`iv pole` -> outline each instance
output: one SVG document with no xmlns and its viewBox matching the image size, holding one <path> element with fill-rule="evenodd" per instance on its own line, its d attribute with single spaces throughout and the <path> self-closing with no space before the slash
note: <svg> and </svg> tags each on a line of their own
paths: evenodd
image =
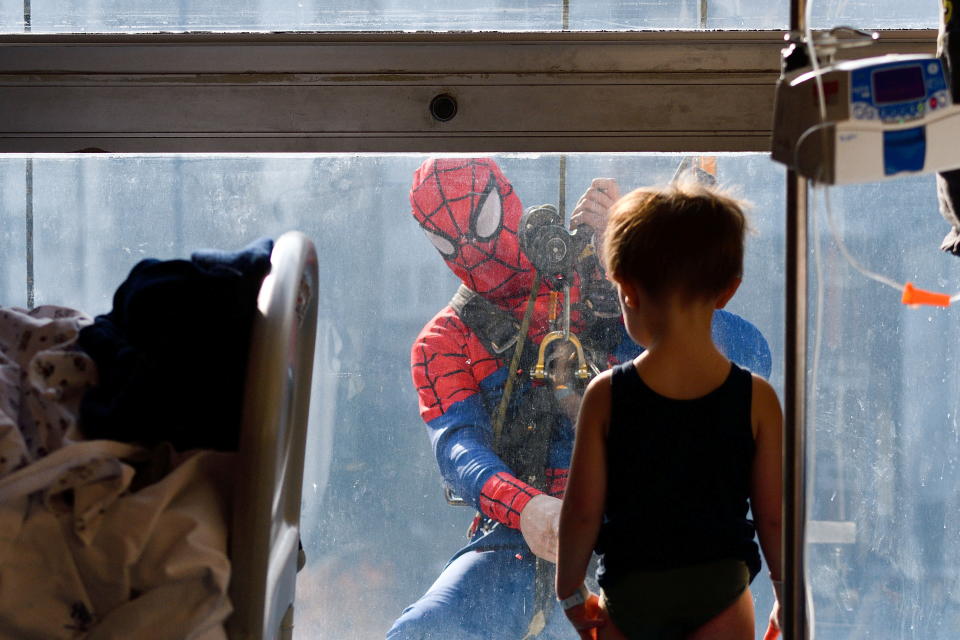
<svg viewBox="0 0 960 640">
<path fill-rule="evenodd" d="M 784 640 L 806 640 L 809 636 L 806 605 L 805 544 L 806 501 L 806 425 L 805 406 L 807 331 L 808 189 L 807 180 L 792 170 L 788 170 L 786 180 L 786 264 L 784 424 L 783 461 L 784 531 L 783 542 L 783 634 Z M 804 32 L 806 0 L 790 0 L 790 29 L 794 32 Z"/>
<path fill-rule="evenodd" d="M 26 158 L 25 163 L 25 211 L 26 277 L 27 298 L 26 303 L 27 309 L 33 309 L 35 301 L 34 258 L 34 198 L 33 194 L 34 174 L 33 158 Z M 32 32 L 31 0 L 23 0 L 24 33 Z"/>
</svg>

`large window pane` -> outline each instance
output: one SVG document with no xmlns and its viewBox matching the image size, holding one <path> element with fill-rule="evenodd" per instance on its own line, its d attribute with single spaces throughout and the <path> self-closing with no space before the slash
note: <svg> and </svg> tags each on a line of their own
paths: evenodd
<svg viewBox="0 0 960 640">
<path fill-rule="evenodd" d="M 23 3 L 17 0 L 0 0 L 0 32 L 7 33 L 14 33 L 24 31 L 24 24 Z"/>
<path fill-rule="evenodd" d="M 920 2 L 905 2 L 898 0 L 814 0 L 812 27 L 820 29 L 831 28 L 840 25 L 848 25 L 863 29 L 937 29 L 939 25 L 940 2 L 936 0 Z"/>
<path fill-rule="evenodd" d="M 0 254 L 3 258 L 3 265 L 0 269 L 0 305 L 27 307 L 27 255 L 28 251 L 26 215 L 27 165 L 29 161 L 20 159 L 14 160 L 0 160 Z"/>
<path fill-rule="evenodd" d="M 71 157 L 34 159 L 37 304 L 64 304 L 95 314 L 109 310 L 112 293 L 135 263 L 145 257 L 173 258 L 203 247 L 237 248 L 258 237 L 300 228 L 316 242 L 320 259 L 320 321 L 302 519 L 308 563 L 298 578 L 297 637 L 360 640 L 382 637 L 395 618 L 429 586 L 462 543 L 474 511 L 447 505 L 410 378 L 410 347 L 419 330 L 450 298 L 459 283 L 410 215 L 411 176 L 424 158 L 415 156 L 181 157 Z M 753 321 L 768 339 L 773 353 L 773 381 L 778 390 L 782 382 L 783 172 L 763 155 L 724 155 L 717 159 L 717 178 L 754 202 L 745 283 L 729 308 Z M 567 213 L 593 177 L 615 177 L 624 188 L 670 181 L 682 156 L 664 155 L 544 155 L 495 158 L 525 205 L 560 202 L 562 184 Z M 22 211 L 24 160 L 0 162 L 1 183 L 22 186 L 4 191 Z M 753 585 L 759 611 L 770 610 L 769 586 L 763 573 Z M 4 275 L 24 261 L 22 249 L 4 253 Z"/>
<path fill-rule="evenodd" d="M 960 626 L 960 592 L 957 581 L 960 564 L 960 448 L 957 335 L 960 320 L 956 309 L 908 308 L 901 304 L 899 291 L 864 277 L 845 260 L 827 222 L 824 206 L 818 203 L 821 304 L 812 295 L 812 327 L 821 326 L 810 365 L 817 392 L 808 396 L 810 522 L 809 577 L 815 602 L 817 637 L 823 640 L 861 638 L 952 638 Z M 926 176 L 830 190 L 835 231 L 855 258 L 867 269 L 900 282 L 911 281 L 922 288 L 953 293 L 960 289 L 960 260 L 937 249 L 947 227 L 938 214 L 934 177 Z"/>
<path fill-rule="evenodd" d="M 407 196 L 419 156 L 310 157 L 137 157 L 37 158 L 32 163 L 37 302 L 65 304 L 98 313 L 108 310 L 112 293 L 132 265 L 145 256 L 175 257 L 205 246 L 230 248 L 295 227 L 310 234 L 321 254 L 321 325 L 302 518 L 309 563 L 300 577 L 297 628 L 302 637 L 379 638 L 402 609 L 424 591 L 461 543 L 472 511 L 445 505 L 409 378 L 409 345 L 420 328 L 449 298 L 458 283 L 410 217 Z M 814 257 L 820 252 L 820 269 L 813 270 L 812 321 L 811 378 L 817 391 L 808 397 L 810 444 L 809 574 L 819 638 L 952 637 L 960 622 L 957 576 L 960 563 L 960 444 L 955 310 L 903 308 L 897 292 L 862 276 L 843 259 L 818 197 Z M 960 261 L 937 250 L 946 227 L 938 214 L 931 176 L 831 190 L 834 226 L 851 253 L 868 269 L 927 288 L 952 292 L 960 288 Z M 782 171 L 762 155 L 720 156 L 717 169 L 721 183 L 738 187 L 754 204 L 745 283 L 730 307 L 756 323 L 772 345 L 775 387 L 782 385 Z M 25 304 L 25 160 L 0 161 L 3 304 Z M 564 158 L 567 209 L 593 176 L 613 176 L 626 186 L 668 181 L 679 162 L 676 156 L 572 155 Z M 504 156 L 497 159 L 526 205 L 560 200 L 561 156 Z M 769 604 L 762 579 L 754 585 L 760 612 Z M 332 442 L 316 440 L 332 428 Z M 329 492 L 318 493 L 329 475 Z"/>
<path fill-rule="evenodd" d="M 578 2 L 572 0 L 570 4 L 570 28 L 574 30 L 636 30 L 659 29 L 787 29 L 789 2 L 771 2 L 763 0 L 686 0 L 678 2 L 674 0 L 650 0 L 643 2 L 620 0 L 613 2 Z"/>
<path fill-rule="evenodd" d="M 138 0 L 104 0 L 88 3 L 65 3 L 52 0 L 32 0 L 29 4 L 32 30 L 36 32 L 273 31 L 522 31 L 677 29 L 757 29 L 786 28 L 788 5 L 787 1 L 773 3 L 760 0 L 648 0 L 641 2 L 618 0 L 482 0 L 471 4 L 458 0 L 361 0 L 357 1 L 281 0 L 272 3 L 260 0 L 226 3 L 209 0 L 164 0 L 153 2 Z M 2 32 L 23 31 L 23 4 L 10 0 L 1 0 Z"/>
<path fill-rule="evenodd" d="M 24 31 L 24 14 L 29 14 L 31 31 L 43 33 L 234 31 L 622 31 L 656 29 L 787 29 L 790 1 L 742 0 L 545 0 L 480 0 L 474 3 L 451 0 L 428 2 L 421 0 L 279 0 L 272 2 L 253 0 L 225 3 L 214 0 L 102 0 L 82 3 L 47 0 L 0 0 L 0 32 L 13 33 Z M 865 28 L 934 28 L 938 27 L 938 1 L 918 3 L 895 0 L 814 0 L 813 27 L 828 28 L 842 24 Z"/>
</svg>

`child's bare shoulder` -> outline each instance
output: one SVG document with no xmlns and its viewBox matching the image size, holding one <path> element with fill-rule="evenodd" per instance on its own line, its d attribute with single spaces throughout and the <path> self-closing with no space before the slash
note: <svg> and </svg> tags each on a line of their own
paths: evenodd
<svg viewBox="0 0 960 640">
<path fill-rule="evenodd" d="M 608 412 L 611 396 L 612 370 L 605 370 L 592 379 L 588 384 L 583 397 L 581 408 L 581 413 L 585 410 L 594 411 Z"/>
<path fill-rule="evenodd" d="M 758 428 L 773 428 L 779 430 L 782 420 L 782 412 L 779 399 L 775 391 L 768 381 L 756 374 L 752 374 L 752 406 L 751 410 L 754 433 L 756 437 Z"/>
<path fill-rule="evenodd" d="M 765 379 L 757 374 L 752 373 L 752 390 L 755 403 L 759 402 L 764 404 L 768 403 L 772 403 L 779 406 L 779 400 L 771 384 Z"/>
<path fill-rule="evenodd" d="M 609 389 L 612 381 L 612 376 L 613 372 L 611 368 L 603 371 L 589 381 L 588 386 L 587 385 L 588 390 L 592 388 L 602 388 Z"/>
</svg>

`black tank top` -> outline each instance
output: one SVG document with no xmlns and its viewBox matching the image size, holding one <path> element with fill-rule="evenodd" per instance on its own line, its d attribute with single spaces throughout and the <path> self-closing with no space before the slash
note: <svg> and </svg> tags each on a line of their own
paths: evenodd
<svg viewBox="0 0 960 640">
<path fill-rule="evenodd" d="M 631 361 L 613 368 L 611 391 L 611 412 L 607 446 L 607 500 L 596 551 L 602 556 L 598 576 L 601 586 L 632 570 L 662 570 L 728 558 L 742 559 L 747 565 L 752 579 L 761 568 L 753 521 L 747 517 L 753 457 L 755 448 L 751 425 L 752 373 L 732 363 L 729 375 L 719 387 L 700 398 L 679 400 L 660 396 L 645 384 Z"/>
</svg>

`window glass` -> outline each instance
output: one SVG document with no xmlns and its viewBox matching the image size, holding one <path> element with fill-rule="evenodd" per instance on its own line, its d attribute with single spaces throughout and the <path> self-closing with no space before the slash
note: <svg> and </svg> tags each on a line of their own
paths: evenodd
<svg viewBox="0 0 960 640">
<path fill-rule="evenodd" d="M 24 7 L 23 3 L 16 0 L 0 0 L 0 32 L 7 33 L 14 33 L 24 31 Z"/>
<path fill-rule="evenodd" d="M 788 2 L 771 3 L 760 0 L 654 0 L 640 3 L 620 0 L 480 0 L 466 4 L 461 0 L 361 0 L 357 1 L 283 0 L 268 2 L 257 0 L 224 3 L 213 0 L 160 0 L 153 2 L 138 0 L 107 0 L 84 4 L 58 2 L 54 0 L 33 0 L 28 2 L 32 31 L 37 32 L 277 31 L 521 31 L 677 29 L 760 29 L 783 28 L 787 25 Z M 0 0 L 2 31 L 11 32 L 23 31 L 24 4 L 11 0 Z"/>
<path fill-rule="evenodd" d="M 939 215 L 933 176 L 922 176 L 875 184 L 834 188 L 829 193 L 836 236 L 831 232 L 822 200 L 816 205 L 820 259 L 820 305 L 815 286 L 811 289 L 811 327 L 820 326 L 820 341 L 811 340 L 811 383 L 818 391 L 808 396 L 809 478 L 808 568 L 815 607 L 817 638 L 886 637 L 950 638 L 960 624 L 960 599 L 956 579 L 960 558 L 960 429 L 957 422 L 958 348 L 956 339 L 960 318 L 955 308 L 908 308 L 900 303 L 901 292 L 862 276 L 842 257 L 836 237 L 840 237 L 852 256 L 869 270 L 899 282 L 912 281 L 917 287 L 954 294 L 960 287 L 960 260 L 938 249 L 947 226 Z M 811 262 L 812 284 L 818 271 Z"/>
<path fill-rule="evenodd" d="M 812 27 L 819 29 L 826 29 L 841 25 L 846 25 L 864 29 L 937 29 L 939 25 L 940 2 L 936 0 L 920 2 L 903 2 L 899 0 L 877 0 L 873 1 L 857 0 L 813 0 L 813 11 Z"/>
<path fill-rule="evenodd" d="M 27 160 L 0 160 L 0 256 L 3 256 L 3 266 L 0 270 L 0 304 L 7 306 L 27 307 L 27 249 L 26 196 Z"/>
<path fill-rule="evenodd" d="M 570 4 L 570 25 L 573 30 L 624 30 L 671 29 L 748 29 L 752 30 L 773 29 L 786 29 L 789 22 L 789 2 L 770 2 L 763 0 L 660 0 L 642 3 L 619 0 L 615 2 L 578 2 L 572 0 Z"/>
<path fill-rule="evenodd" d="M 787 29 L 789 21 L 789 0 L 651 0 L 644 2 L 617 0 L 481 0 L 468 6 L 459 0 L 360 0 L 351 3 L 346 0 L 278 0 L 274 2 L 248 0 L 226 4 L 215 0 L 106 0 L 90 3 L 65 3 L 52 0 L 0 0 L 0 31 L 10 33 L 24 31 L 24 14 L 29 14 L 33 32 L 55 32 L 316 31 L 618 31 L 657 29 Z M 938 28 L 938 2 L 909 3 L 898 0 L 860 1 L 824 0 L 813 4 L 813 27 L 822 29 L 845 24 L 861 28 Z"/>
<path fill-rule="evenodd" d="M 97 314 L 110 310 L 112 294 L 134 264 L 145 257 L 174 258 L 204 247 L 236 249 L 257 238 L 299 228 L 315 241 L 320 259 L 320 317 L 301 521 L 307 564 L 297 579 L 296 637 L 356 640 L 383 637 L 394 620 L 429 587 L 464 540 L 475 511 L 447 505 L 411 377 L 411 346 L 420 329 L 449 302 L 459 282 L 412 217 L 409 196 L 413 173 L 425 158 L 417 156 L 179 156 L 45 157 L 33 159 L 37 304 L 61 304 Z M 773 384 L 780 391 L 783 359 L 783 171 L 763 154 L 720 156 L 715 164 L 718 180 L 753 201 L 745 283 L 728 308 L 752 321 L 769 341 L 773 356 Z M 593 177 L 614 177 L 624 189 L 670 181 L 683 157 L 675 155 L 520 155 L 495 158 L 524 206 L 563 201 L 568 214 Z M 10 237 L 3 224 L 3 283 L 10 281 L 3 303 L 23 303 L 23 234 Z M 4 216 L 22 227 L 24 159 L 0 159 Z M 764 571 L 753 585 L 758 611 L 770 611 L 770 589 Z"/>
<path fill-rule="evenodd" d="M 4 305 L 26 305 L 26 262 L 33 255 L 36 304 L 63 304 L 95 314 L 109 310 L 112 293 L 139 259 L 182 257 L 201 247 L 237 248 L 258 237 L 300 228 L 316 242 L 320 257 L 321 311 L 302 520 L 308 563 L 298 578 L 297 637 L 362 639 L 382 636 L 396 617 L 429 586 L 462 543 L 474 511 L 446 505 L 410 375 L 410 346 L 418 331 L 449 300 L 459 282 L 412 219 L 408 197 L 412 174 L 424 158 L 415 156 L 177 157 L 0 158 L 0 299 Z M 934 181 L 925 176 L 830 190 L 833 232 L 819 194 L 816 199 L 811 271 L 811 393 L 808 397 L 810 448 L 809 576 L 818 638 L 895 637 L 951 638 L 960 621 L 956 576 L 960 561 L 960 440 L 956 335 L 960 325 L 954 309 L 905 308 L 897 292 L 862 276 L 842 258 L 837 237 L 866 268 L 919 287 L 952 293 L 960 288 L 960 261 L 937 250 L 946 226 L 937 212 Z M 782 394 L 783 341 L 783 173 L 760 154 L 719 156 L 717 178 L 753 201 L 744 284 L 728 308 L 756 323 L 771 345 L 774 387 Z M 614 177 L 625 187 L 669 181 L 681 158 L 673 155 L 521 155 L 495 158 L 525 206 L 559 202 L 562 190 L 567 212 L 594 176 Z M 32 167 L 33 245 L 27 242 L 27 166 Z M 764 574 L 753 585 L 759 613 L 770 605 Z"/>
</svg>

